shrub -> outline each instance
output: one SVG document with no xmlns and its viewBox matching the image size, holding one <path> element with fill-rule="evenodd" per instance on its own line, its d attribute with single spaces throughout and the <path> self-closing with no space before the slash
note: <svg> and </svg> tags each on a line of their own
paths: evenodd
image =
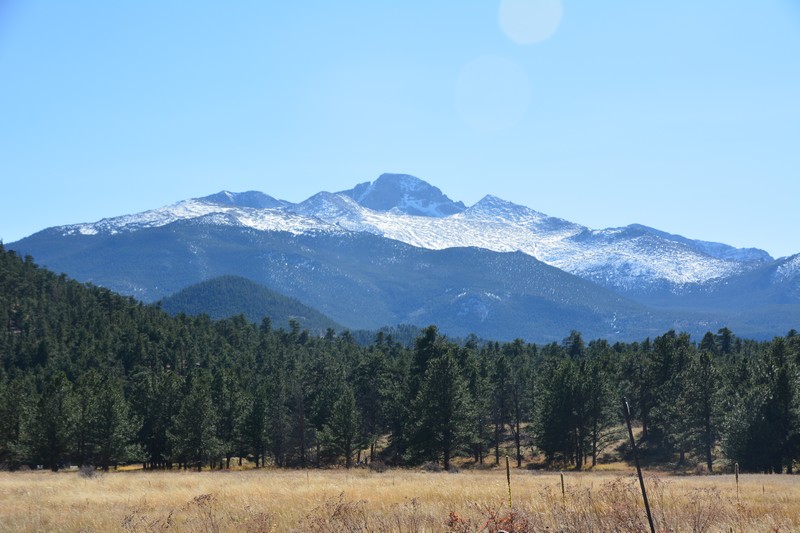
<svg viewBox="0 0 800 533">
<path fill-rule="evenodd" d="M 80 477 L 88 479 L 96 477 L 100 475 L 94 466 L 90 465 L 84 465 L 79 468 L 78 473 Z"/>
<path fill-rule="evenodd" d="M 427 472 L 432 472 L 437 473 L 442 471 L 442 468 L 437 462 L 429 461 L 422 464 L 421 470 Z"/>
</svg>

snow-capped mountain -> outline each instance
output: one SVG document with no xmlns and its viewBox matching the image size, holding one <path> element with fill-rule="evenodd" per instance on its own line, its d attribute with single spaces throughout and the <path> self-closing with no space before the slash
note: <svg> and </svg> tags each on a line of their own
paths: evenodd
<svg viewBox="0 0 800 533">
<path fill-rule="evenodd" d="M 737 249 L 724 244 L 693 240 L 639 225 L 595 230 L 512 203 L 490 195 L 468 208 L 450 199 L 438 189 L 413 176 L 384 174 L 373 183 L 363 183 L 350 190 L 337 193 L 320 192 L 297 205 L 256 192 L 239 193 L 223 192 L 202 198 L 183 201 L 170 206 L 141 213 L 59 228 L 65 234 L 113 234 L 164 226 L 179 220 L 203 219 L 208 224 L 237 225 L 260 231 L 281 231 L 297 234 L 312 232 L 366 232 L 422 248 L 434 250 L 461 247 L 476 247 L 498 252 L 522 252 L 550 265 L 603 286 L 635 295 L 661 291 L 679 292 L 741 274 L 772 260 L 765 251 L 754 249 Z"/>
<path fill-rule="evenodd" d="M 358 204 L 376 211 L 389 211 L 395 209 L 403 213 L 411 215 L 442 217 L 458 213 L 467 209 L 462 202 L 455 202 L 442 193 L 441 190 L 416 177 L 403 174 L 383 174 L 373 183 L 369 182 L 361 183 L 354 188 L 339 193 L 354 199 Z"/>
<path fill-rule="evenodd" d="M 322 192 L 296 204 L 253 191 L 238 193 L 225 191 L 136 214 L 47 229 L 7 246 L 32 257 L 43 266 L 151 302 L 199 282 L 221 275 L 240 275 L 314 307 L 347 327 L 366 328 L 406 322 L 420 326 L 435 323 L 455 335 L 474 333 L 487 338 L 511 339 L 517 336 L 539 341 L 559 340 L 575 328 L 590 336 L 636 340 L 674 328 L 701 334 L 725 326 L 740 334 L 766 338 L 796 328 L 800 320 L 800 256 L 774 260 L 764 251 L 693 240 L 640 225 L 594 230 L 490 195 L 469 207 L 448 198 L 439 189 L 409 175 L 384 174 L 375 180 L 338 193 Z"/>
</svg>

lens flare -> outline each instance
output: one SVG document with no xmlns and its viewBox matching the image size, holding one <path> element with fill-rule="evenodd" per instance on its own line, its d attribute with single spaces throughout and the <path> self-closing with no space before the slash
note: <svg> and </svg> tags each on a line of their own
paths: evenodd
<svg viewBox="0 0 800 533">
<path fill-rule="evenodd" d="M 561 0 L 501 0 L 498 16 L 499 25 L 503 31 L 510 39 L 518 44 L 532 44 L 546 40 L 553 36 L 559 26 L 562 16 L 562 5 Z"/>
</svg>

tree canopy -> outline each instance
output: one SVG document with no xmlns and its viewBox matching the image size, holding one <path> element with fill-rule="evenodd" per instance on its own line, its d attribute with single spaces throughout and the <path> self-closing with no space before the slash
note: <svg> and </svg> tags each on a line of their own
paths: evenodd
<svg viewBox="0 0 800 533">
<path fill-rule="evenodd" d="M 483 464 L 488 457 L 498 463 L 501 453 L 555 467 L 586 468 L 611 456 L 625 458 L 626 447 L 620 447 L 621 397 L 628 397 L 641 430 L 640 443 L 645 460 L 677 465 L 701 464 L 710 471 L 738 462 L 744 471 L 792 472 L 800 456 L 800 337 L 794 331 L 768 342 L 749 341 L 724 328 L 697 341 L 675 330 L 642 342 L 610 344 L 602 339 L 587 341 L 575 330 L 561 343 L 535 345 L 519 340 L 508 343 L 448 339 L 434 326 L 421 330 L 413 343 L 404 346 L 382 331 L 369 343 L 360 345 L 348 331 L 313 334 L 294 323 L 277 330 L 267 318 L 257 325 L 240 316 L 215 321 L 206 316 L 169 315 L 159 309 L 42 269 L 0 246 L 0 464 L 8 468 L 39 465 L 55 470 L 69 464 L 105 467 L 138 461 L 147 468 L 225 468 L 236 458 L 264 465 L 303 467 L 382 461 L 403 466 L 433 461 L 448 469 L 457 464 Z"/>
</svg>

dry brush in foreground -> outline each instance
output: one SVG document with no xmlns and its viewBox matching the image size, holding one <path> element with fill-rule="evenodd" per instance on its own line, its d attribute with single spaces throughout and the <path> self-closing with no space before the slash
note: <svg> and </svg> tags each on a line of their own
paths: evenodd
<svg viewBox="0 0 800 533">
<path fill-rule="evenodd" d="M 435 474 L 401 470 L 378 473 L 366 471 L 311 471 L 253 470 L 234 472 L 121 472 L 86 478 L 74 472 L 0 473 L 0 531 L 150 532 L 169 531 L 219 532 L 224 531 L 279 532 L 293 531 L 350 532 L 384 531 L 413 532 L 449 531 L 458 532 L 531 532 L 646 531 L 646 521 L 636 479 L 629 473 L 568 473 L 563 494 L 559 474 L 512 471 L 513 509 L 509 509 L 505 472 L 498 470 Z M 739 501 L 733 476 L 647 477 L 656 524 L 659 531 L 800 531 L 800 478 L 793 476 L 742 475 Z"/>
</svg>

